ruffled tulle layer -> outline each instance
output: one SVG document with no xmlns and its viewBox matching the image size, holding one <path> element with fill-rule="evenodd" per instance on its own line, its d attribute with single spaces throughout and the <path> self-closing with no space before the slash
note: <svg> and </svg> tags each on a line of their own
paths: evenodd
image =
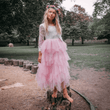
<svg viewBox="0 0 110 110">
<path fill-rule="evenodd" d="M 41 47 L 42 56 L 41 63 L 38 64 L 39 67 L 36 75 L 37 83 L 39 87 L 40 85 L 41 89 L 49 87 L 53 90 L 55 86 L 59 92 L 60 90 L 61 92 L 62 86 L 61 88 L 61 83 L 64 82 L 64 86 L 69 86 L 69 78 L 70 80 L 69 69 L 68 71 L 69 67 L 68 60 L 70 60 L 70 59 L 66 51 L 67 49 L 66 43 L 61 41 L 60 39 L 48 39 L 44 41 Z"/>
</svg>

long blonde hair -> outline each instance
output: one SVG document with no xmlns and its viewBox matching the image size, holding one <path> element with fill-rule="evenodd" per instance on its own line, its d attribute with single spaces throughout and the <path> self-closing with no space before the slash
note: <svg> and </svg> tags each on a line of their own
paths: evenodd
<svg viewBox="0 0 110 110">
<path fill-rule="evenodd" d="M 56 11 L 56 15 L 54 19 L 53 18 L 53 22 L 55 25 L 56 29 L 59 34 L 62 34 L 61 30 L 62 32 L 61 27 L 59 23 L 59 18 L 57 13 Z M 48 11 L 50 9 L 47 9 L 44 14 L 43 20 L 43 24 L 44 22 L 46 32 L 48 32 L 48 21 L 47 17 Z"/>
</svg>

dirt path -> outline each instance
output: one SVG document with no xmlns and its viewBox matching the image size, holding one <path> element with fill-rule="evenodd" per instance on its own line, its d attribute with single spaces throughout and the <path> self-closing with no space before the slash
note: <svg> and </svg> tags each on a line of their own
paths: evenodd
<svg viewBox="0 0 110 110">
<path fill-rule="evenodd" d="M 74 85 L 73 88 L 81 93 L 89 99 L 96 108 L 96 110 L 110 110 L 110 84 L 109 86 L 110 82 L 110 74 L 109 72 L 105 72 L 103 68 L 101 73 L 101 71 L 96 71 L 93 69 L 84 69 L 82 70 L 78 69 L 74 70 L 76 69 L 71 69 L 71 76 L 72 74 L 78 78 L 77 80 L 71 80 L 71 84 Z"/>
<path fill-rule="evenodd" d="M 47 100 L 46 99 L 46 90 L 40 90 L 40 89 L 37 85 L 37 81 L 35 81 L 35 74 L 31 74 L 30 71 L 23 71 L 23 68 L 22 68 L 15 66 L 5 66 L 0 64 L 0 110 L 42 110 L 42 107 L 44 107 L 48 105 L 49 104 Z M 104 72 L 105 71 L 99 72 L 95 71 L 92 69 L 86 69 L 82 70 L 78 69 L 73 69 L 71 68 L 70 70 L 71 76 L 75 76 L 71 78 L 75 80 L 70 80 L 70 87 L 73 88 L 78 91 L 82 94 L 86 96 L 92 103 L 96 108 L 97 106 L 96 110 L 110 110 L 110 86 L 109 87 L 110 79 L 110 73 Z M 72 110 L 90 110 L 89 106 L 84 99 L 74 92 L 72 91 L 72 96 L 74 100 L 74 102 L 72 105 Z"/>
</svg>

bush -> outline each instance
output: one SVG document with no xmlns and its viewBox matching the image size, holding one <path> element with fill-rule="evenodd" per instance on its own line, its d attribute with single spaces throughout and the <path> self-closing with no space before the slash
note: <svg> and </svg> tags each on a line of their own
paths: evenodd
<svg viewBox="0 0 110 110">
<path fill-rule="evenodd" d="M 7 46 L 8 45 L 8 41 L 6 40 L 0 40 L 0 46 Z"/>
</svg>

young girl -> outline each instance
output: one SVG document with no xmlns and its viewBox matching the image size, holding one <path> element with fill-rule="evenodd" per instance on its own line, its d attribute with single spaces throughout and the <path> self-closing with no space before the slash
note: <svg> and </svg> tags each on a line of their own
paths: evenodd
<svg viewBox="0 0 110 110">
<path fill-rule="evenodd" d="M 66 51 L 67 49 L 66 44 L 62 39 L 61 34 L 62 34 L 60 25 L 59 23 L 58 12 L 57 8 L 53 5 L 48 5 L 44 15 L 44 19 L 42 24 L 40 24 L 39 29 L 39 53 L 38 62 L 39 62 L 38 66 L 39 66 L 36 76 L 37 81 L 38 85 L 42 88 L 45 88 L 50 87 L 53 92 L 52 97 L 55 98 L 57 97 L 57 91 L 61 91 L 63 88 L 63 97 L 67 98 L 72 104 L 73 100 L 70 96 L 69 96 L 67 92 L 67 88 L 65 87 L 69 86 L 69 81 L 70 77 L 68 69 L 69 67 L 68 60 L 70 60 L 70 59 Z M 45 41 L 44 39 L 45 36 Z"/>
</svg>

